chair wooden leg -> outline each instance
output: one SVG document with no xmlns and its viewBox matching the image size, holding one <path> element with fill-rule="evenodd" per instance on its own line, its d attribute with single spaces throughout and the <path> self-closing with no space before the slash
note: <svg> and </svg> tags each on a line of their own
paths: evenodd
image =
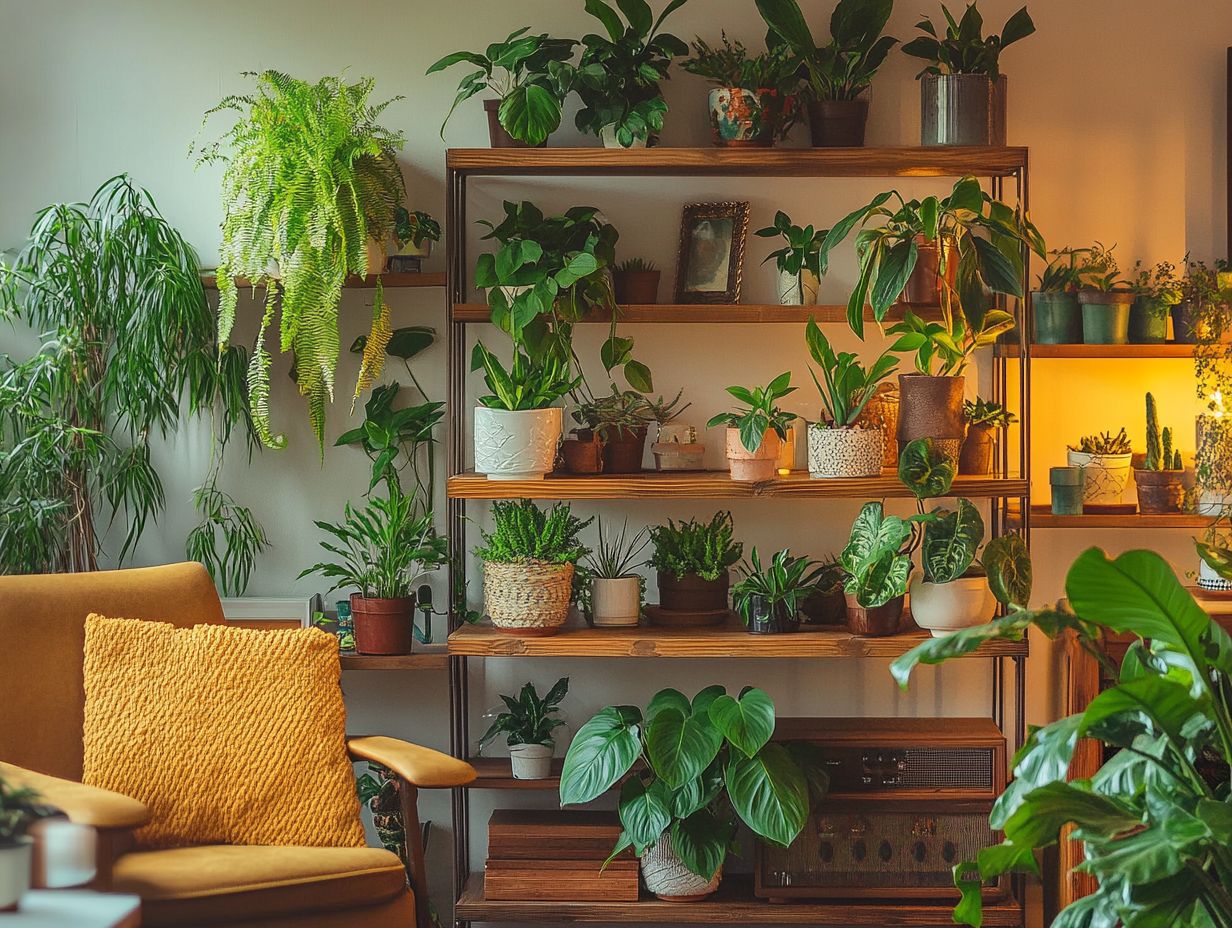
<svg viewBox="0 0 1232 928">
<path fill-rule="evenodd" d="M 417 928 L 431 928 L 432 924 L 430 915 L 427 876 L 425 863 L 422 832 L 417 809 L 418 789 L 399 777 L 398 788 L 403 825 L 406 853 L 406 866 L 409 882 L 415 897 L 416 919 Z"/>
</svg>

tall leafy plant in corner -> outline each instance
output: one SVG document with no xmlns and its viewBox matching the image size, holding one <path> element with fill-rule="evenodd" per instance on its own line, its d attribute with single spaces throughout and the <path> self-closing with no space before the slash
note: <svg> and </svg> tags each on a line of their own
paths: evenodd
<svg viewBox="0 0 1232 928">
<path fill-rule="evenodd" d="M 224 163 L 222 239 L 217 277 L 220 296 L 218 339 L 223 346 L 229 341 L 236 317 L 238 297 L 236 276 L 267 288 L 264 310 L 248 373 L 252 418 L 264 445 L 283 448 L 287 439 L 271 429 L 269 402 L 271 357 L 264 341 L 277 313 L 280 350 L 294 352 L 296 383 L 307 399 L 310 421 L 322 450 L 326 403 L 332 400 L 340 345 L 337 315 L 346 276 L 367 274 L 371 242 L 384 243 L 393 231 L 396 211 L 406 193 L 395 152 L 404 142 L 403 134 L 380 127 L 377 120 L 392 100 L 373 105 L 368 102 L 375 82 L 370 77 L 349 85 L 334 76 L 310 83 L 270 69 L 257 74 L 254 93 L 228 96 L 205 116 L 228 111 L 238 118 L 220 140 L 200 150 L 199 163 Z M 373 320 L 355 397 L 379 376 L 391 327 L 379 280 L 373 303 Z"/>
</svg>

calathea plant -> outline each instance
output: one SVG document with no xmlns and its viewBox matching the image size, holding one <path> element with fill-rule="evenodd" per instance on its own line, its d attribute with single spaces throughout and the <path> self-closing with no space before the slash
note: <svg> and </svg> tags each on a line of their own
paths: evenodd
<svg viewBox="0 0 1232 928">
<path fill-rule="evenodd" d="M 405 185 L 395 154 L 404 142 L 403 134 L 383 128 L 376 121 L 392 100 L 373 105 L 367 102 L 375 83 L 370 77 L 350 85 L 332 76 L 311 84 L 271 70 L 254 75 L 257 87 L 253 94 L 229 96 L 207 113 L 234 112 L 236 121 L 220 140 L 201 151 L 199 163 L 224 163 L 222 239 L 217 277 L 219 292 L 218 341 L 224 347 L 230 338 L 237 312 L 237 276 L 266 289 L 265 307 L 248 374 L 251 416 L 264 445 L 282 449 L 287 439 L 272 432 L 269 407 L 270 354 L 265 346 L 266 333 L 277 314 L 280 349 L 294 353 L 296 386 L 308 400 L 310 422 L 323 452 L 326 402 L 332 400 L 340 344 L 337 317 L 342 288 L 348 275 L 367 275 L 374 241 L 381 248 L 393 232 L 396 210 L 405 196 Z M 354 395 L 358 397 L 380 374 L 384 345 L 393 330 L 378 279 L 369 342 Z"/>
</svg>

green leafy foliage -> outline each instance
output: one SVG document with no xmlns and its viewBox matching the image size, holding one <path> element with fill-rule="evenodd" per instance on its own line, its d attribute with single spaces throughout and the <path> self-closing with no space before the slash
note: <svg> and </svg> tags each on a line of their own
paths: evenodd
<svg viewBox="0 0 1232 928">
<path fill-rule="evenodd" d="M 725 510 L 716 513 L 708 523 L 701 523 L 694 519 L 679 524 L 669 519 L 666 524 L 649 528 L 650 536 L 654 549 L 649 564 L 659 570 L 667 572 L 680 579 L 689 574 L 694 574 L 706 580 L 715 580 L 741 559 L 743 544 L 734 540 L 734 528 L 731 513 Z"/>
<path fill-rule="evenodd" d="M 1003 28 L 1000 35 L 983 36 L 983 20 L 975 2 L 970 2 L 960 20 L 956 20 L 944 3 L 942 7 L 946 22 L 944 34 L 940 34 L 927 16 L 916 27 L 925 33 L 904 45 L 902 51 L 909 56 L 920 58 L 930 62 L 919 74 L 986 74 L 993 80 L 999 79 L 999 55 L 1008 46 L 1034 33 L 1035 27 L 1025 6 L 1012 15 Z"/>
<path fill-rule="evenodd" d="M 573 516 L 568 503 L 558 502 L 545 512 L 528 499 L 494 501 L 492 505 L 493 531 L 481 531 L 484 544 L 473 552 L 481 560 L 499 563 L 543 562 L 553 564 L 576 563 L 590 551 L 578 541 L 578 535 L 592 520 L 581 520 Z"/>
<path fill-rule="evenodd" d="M 1132 446 L 1124 426 L 1115 435 L 1107 431 L 1081 437 L 1077 446 L 1069 445 L 1069 450 L 1096 455 L 1120 455 L 1132 453 Z"/>
<path fill-rule="evenodd" d="M 879 500 L 865 503 L 852 525 L 848 542 L 840 555 L 840 563 L 848 575 L 843 587 L 864 608 L 875 608 L 905 594 L 912 562 L 905 548 L 912 535 L 911 524 L 896 516 L 885 514 L 883 505 Z"/>
<path fill-rule="evenodd" d="M 736 87 L 754 91 L 765 89 L 775 90 L 784 95 L 794 93 L 799 85 L 798 63 L 786 44 L 777 44 L 758 54 L 752 56 L 740 40 L 731 41 L 723 31 L 719 45 L 713 47 L 699 37 L 692 43 L 693 55 L 680 66 L 684 69 L 721 87 Z M 783 125 L 780 130 L 784 135 L 791 125 Z"/>
<path fill-rule="evenodd" d="M 553 732 L 564 723 L 558 716 L 560 703 L 568 693 L 569 677 L 561 677 L 542 699 L 533 684 L 527 681 L 516 698 L 501 694 L 500 698 L 506 707 L 495 719 L 479 741 L 480 750 L 499 735 L 504 733 L 507 745 L 552 745 L 554 741 Z"/>
<path fill-rule="evenodd" d="M 754 548 L 750 556 L 750 563 L 742 563 L 739 568 L 743 578 L 732 588 L 733 603 L 746 625 L 750 623 L 755 602 L 758 597 L 771 608 L 783 605 L 793 616 L 798 614 L 801 605 L 817 588 L 817 582 L 822 569 L 816 562 L 805 557 L 793 557 L 789 549 L 780 550 L 773 555 L 770 562 L 763 568 L 758 551 Z"/>
<path fill-rule="evenodd" d="M 395 210 L 393 232 L 394 237 L 400 248 L 410 244 L 417 248 L 421 247 L 425 241 L 439 242 L 441 235 L 441 228 L 438 222 L 428 213 L 421 211 L 409 211 L 403 206 L 399 205 Z"/>
<path fill-rule="evenodd" d="M 986 573 L 991 591 L 998 602 L 1007 607 L 1026 607 L 1029 603 L 1033 582 L 1033 569 L 1026 543 L 1020 535 L 1008 534 L 990 540 L 985 547 L 981 557 L 981 563 Z"/>
<path fill-rule="evenodd" d="M 786 244 L 767 255 L 763 262 L 775 259 L 778 270 L 798 277 L 805 268 L 820 276 L 819 263 L 820 249 L 828 230 L 814 228 L 811 224 L 803 228 L 794 224 L 785 212 L 779 209 L 776 213 L 773 224 L 756 231 L 756 236 L 769 238 L 782 237 Z"/>
<path fill-rule="evenodd" d="M 1019 640 L 1032 625 L 1051 637 L 1071 633 L 1090 653 L 1101 654 L 1101 636 L 1112 631 L 1136 637 L 1119 669 L 1107 665 L 1118 681 L 1091 701 L 1085 711 L 1034 730 L 1014 760 L 1014 783 L 995 805 L 989 824 L 1004 833 L 1004 841 L 954 869 L 962 896 L 954 920 L 977 927 L 982 921 L 981 881 L 1012 871 L 1038 873 L 1035 852 L 1058 843 L 1063 826 L 1074 825 L 1073 837 L 1083 842 L 1087 858 L 1082 867 L 1099 881 L 1096 892 L 1059 913 L 1056 925 L 1203 926 L 1232 924 L 1232 870 L 1226 855 L 1232 830 L 1226 769 L 1232 762 L 1232 698 L 1227 685 L 1232 666 L 1232 639 L 1200 608 L 1159 554 L 1133 550 L 1113 559 L 1094 547 L 1080 556 L 1067 574 L 1066 593 L 1073 612 L 1017 610 L 989 624 L 925 642 L 893 663 L 891 671 L 903 686 L 917 663 L 933 664 L 970 653 L 989 640 Z M 1095 738 L 1115 750 L 1090 780 L 1067 780 L 1070 762 L 1079 738 Z M 1196 759 L 1216 757 L 1226 772 L 1204 776 Z"/>
<path fill-rule="evenodd" d="M 414 481 L 414 496 L 429 510 L 432 506 L 431 494 L 435 485 L 434 453 L 436 442 L 434 431 L 444 415 L 444 404 L 440 402 L 425 402 L 397 409 L 393 409 L 402 385 L 395 382 L 375 388 L 365 406 L 365 418 L 362 425 L 343 433 L 335 442 L 335 446 L 354 445 L 361 447 L 373 462 L 368 493 L 384 481 L 392 494 L 404 490 L 400 474 L 409 467 Z"/>
<path fill-rule="evenodd" d="M 934 509 L 932 513 L 933 518 L 926 526 L 920 550 L 925 582 L 932 583 L 949 583 L 965 575 L 971 567 L 984 536 L 984 522 L 978 510 L 968 499 L 958 498 L 954 510 Z"/>
<path fill-rule="evenodd" d="M 1037 289 L 1042 292 L 1073 292 L 1081 288 L 1093 279 L 1098 278 L 1107 273 L 1107 261 L 1114 261 L 1109 250 L 1105 250 L 1098 243 L 1094 246 L 1076 248 L 1070 247 L 1049 251 L 1051 258 L 1039 277 Z M 1115 273 L 1115 262 L 1112 269 Z"/>
<path fill-rule="evenodd" d="M 1018 421 L 1017 416 L 1005 408 L 1003 404 L 977 397 L 976 401 L 965 401 L 963 405 L 963 413 L 964 417 L 972 428 L 1005 428 Z"/>
<path fill-rule="evenodd" d="M 24 836 L 30 824 L 40 816 L 40 810 L 36 803 L 38 795 L 34 789 L 12 786 L 0 778 L 0 847 L 11 846 Z"/>
<path fill-rule="evenodd" d="M 823 417 L 836 427 L 848 427 L 856 424 L 868 403 L 875 394 L 879 384 L 894 374 L 897 368 L 897 359 L 889 352 L 883 353 L 869 368 L 865 368 L 854 353 L 836 353 L 811 315 L 806 330 L 806 341 L 811 357 L 821 368 L 822 380 L 818 379 L 815 371 L 809 368 L 821 400 Z"/>
<path fill-rule="evenodd" d="M 561 806 L 590 802 L 631 774 L 622 787 L 618 808 L 623 830 L 616 851 L 631 846 L 639 856 L 667 832 L 673 849 L 689 870 L 709 880 L 722 866 L 740 820 L 762 839 L 787 847 L 799 834 L 808 818 L 810 794 L 807 771 L 783 745 L 771 741 L 775 725 L 774 703 L 764 691 L 749 687 L 733 698 L 720 686 L 711 686 L 691 700 L 674 689 L 659 691 L 648 705 L 645 714 L 631 706 L 604 708 L 578 731 L 565 758 L 560 787 Z"/>
<path fill-rule="evenodd" d="M 946 456 L 936 441 L 930 438 L 912 440 L 900 454 L 898 473 L 901 482 L 919 500 L 943 497 L 949 494 L 956 471 L 953 461 Z"/>
<path fill-rule="evenodd" d="M 265 312 L 249 373 L 252 415 L 264 444 L 281 449 L 286 437 L 272 433 L 268 408 L 270 356 L 264 345 L 266 330 L 277 314 L 280 350 L 294 352 L 297 387 L 308 400 L 310 420 L 323 454 L 325 406 L 333 397 L 335 371 L 340 349 L 337 313 L 346 276 L 367 274 L 370 241 L 385 242 L 394 230 L 396 210 L 405 196 L 405 185 L 395 154 L 404 142 L 403 134 L 382 128 L 376 121 L 392 100 L 373 105 L 367 102 L 375 83 L 370 77 L 349 85 L 332 76 L 312 84 L 270 69 L 255 75 L 254 93 L 228 96 L 205 115 L 232 112 L 237 119 L 219 141 L 202 150 L 198 163 L 224 163 L 222 238 L 217 276 L 220 298 L 218 341 L 225 346 L 230 338 L 237 310 L 236 276 L 268 288 Z M 374 312 L 374 336 L 385 315 Z M 363 376 L 379 376 L 379 367 Z"/>
<path fill-rule="evenodd" d="M 790 386 L 790 370 L 774 378 L 765 388 L 726 387 L 727 392 L 746 408 L 716 415 L 709 420 L 706 427 L 711 428 L 721 425 L 739 430 L 742 445 L 750 452 L 755 452 L 760 448 L 766 432 L 772 430 L 785 440 L 791 423 L 797 418 L 796 414 L 781 410 L 776 402 L 795 391 L 795 387 Z"/>
<path fill-rule="evenodd" d="M 605 532 L 601 516 L 598 516 L 598 538 L 596 548 L 588 557 L 586 563 L 591 577 L 603 579 L 617 579 L 628 576 L 640 563 L 639 558 L 650 542 L 650 531 L 646 528 L 639 529 L 636 533 L 629 534 L 628 519 L 623 521 L 619 530 L 615 532 Z"/>
</svg>

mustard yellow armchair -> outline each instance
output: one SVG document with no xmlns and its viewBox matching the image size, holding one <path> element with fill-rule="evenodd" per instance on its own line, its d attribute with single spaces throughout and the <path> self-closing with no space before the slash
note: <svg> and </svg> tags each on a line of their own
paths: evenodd
<svg viewBox="0 0 1232 928">
<path fill-rule="evenodd" d="M 419 788 L 459 788 L 475 779 L 470 765 L 431 749 L 384 737 L 352 738 L 347 742 L 352 759 L 378 762 L 396 775 L 407 840 L 407 861 L 383 849 L 232 846 L 217 845 L 150 851 L 134 850 L 130 833 L 146 821 L 146 808 L 135 799 L 82 784 L 84 703 L 83 660 L 85 618 L 89 612 L 169 622 L 178 626 L 225 621 L 212 581 L 198 563 L 161 567 L 65 575 L 0 578 L 0 678 L 5 684 L 0 706 L 0 778 L 37 788 L 46 803 L 62 810 L 71 820 L 95 827 L 99 833 L 99 870 L 95 888 L 141 895 L 143 925 L 184 928 L 225 924 L 245 928 L 342 928 L 362 923 L 367 928 L 429 928 L 424 857 L 416 805 Z"/>
</svg>

